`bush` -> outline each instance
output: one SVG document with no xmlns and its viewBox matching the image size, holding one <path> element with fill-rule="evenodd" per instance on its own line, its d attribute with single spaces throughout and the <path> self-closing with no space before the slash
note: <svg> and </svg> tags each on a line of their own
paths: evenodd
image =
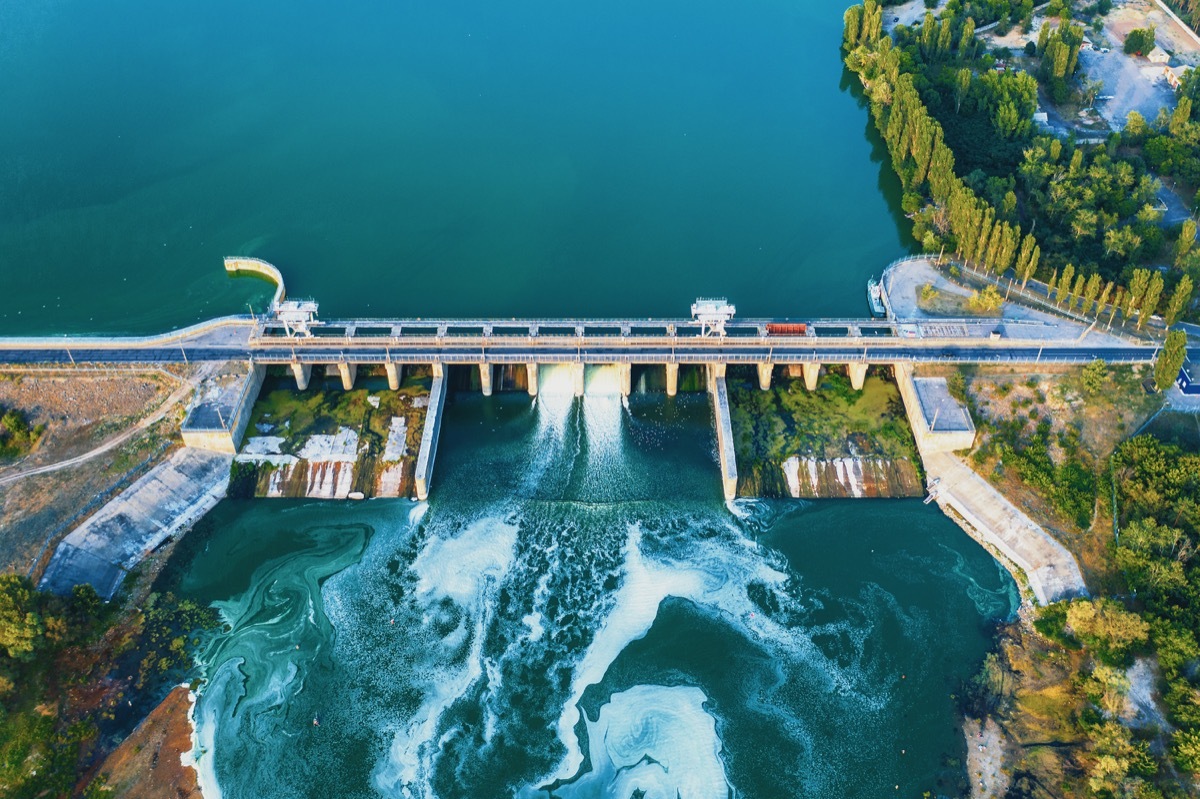
<svg viewBox="0 0 1200 799">
<path fill-rule="evenodd" d="M 1031 40 L 1026 43 L 1024 49 L 1025 55 L 1029 57 L 1035 57 L 1037 52 L 1036 42 Z"/>
</svg>

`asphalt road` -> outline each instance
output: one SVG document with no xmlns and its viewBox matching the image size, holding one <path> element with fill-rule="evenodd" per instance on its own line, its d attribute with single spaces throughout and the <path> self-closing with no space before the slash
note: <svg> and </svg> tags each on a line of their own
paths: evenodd
<svg viewBox="0 0 1200 799">
<path fill-rule="evenodd" d="M 174 363 L 255 358 L 256 362 L 270 364 L 355 362 L 359 363 L 408 362 L 478 363 L 484 360 L 494 363 L 574 363 L 655 363 L 764 362 L 785 363 L 857 361 L 884 362 L 896 361 L 985 363 L 1000 362 L 1030 363 L 1043 362 L 1085 363 L 1098 358 L 1113 363 L 1151 362 L 1156 352 L 1152 347 L 1122 346 L 1089 347 L 1075 346 L 998 346 L 994 344 L 928 345 L 907 342 L 887 345 L 765 346 L 761 344 L 722 346 L 680 344 L 637 348 L 601 344 L 573 346 L 462 346 L 449 343 L 443 346 L 389 347 L 386 353 L 375 347 L 333 347 L 307 346 L 294 351 L 251 347 L 175 347 L 107 349 L 0 348 L 0 361 L 15 364 L 113 364 Z M 1200 348 L 1188 351 L 1192 360 L 1200 359 Z"/>
</svg>

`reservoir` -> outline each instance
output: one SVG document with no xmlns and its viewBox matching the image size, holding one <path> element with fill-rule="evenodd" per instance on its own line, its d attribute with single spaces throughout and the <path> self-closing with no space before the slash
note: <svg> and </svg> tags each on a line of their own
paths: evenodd
<svg viewBox="0 0 1200 799">
<path fill-rule="evenodd" d="M 254 255 L 281 266 L 293 296 L 316 296 L 325 316 L 679 316 L 698 295 L 728 296 L 745 316 L 861 315 L 864 280 L 907 251 L 898 229 L 895 177 L 872 154 L 867 114 L 850 94 L 840 60 L 841 0 L 522 1 L 503 5 L 475 0 L 185 2 L 63 0 L 54 4 L 6 3 L 0 14 L 0 104 L 15 111 L 0 118 L 0 333 L 153 332 L 265 304 L 268 289 L 256 280 L 229 280 L 220 268 L 223 255 Z"/>
<path fill-rule="evenodd" d="M 283 268 L 291 295 L 315 295 L 325 316 L 681 316 L 698 295 L 726 295 L 744 316 L 863 316 L 865 279 L 907 252 L 897 187 L 839 60 L 844 1 L 525 0 L 181 2 L 65 0 L 0 6 L 0 104 L 19 111 L 0 116 L 0 335 L 87 332 L 147 333 L 265 305 L 267 285 L 224 276 L 223 255 L 259 256 Z M 162 586 L 216 606 L 226 624 L 193 647 L 203 684 L 196 707 L 196 760 L 207 797 L 857 797 L 959 793 L 965 748 L 956 700 L 988 651 L 991 623 L 1013 613 L 1018 595 L 1005 570 L 937 510 L 915 501 L 724 502 L 714 477 L 716 445 L 705 395 L 619 394 L 599 384 L 576 400 L 566 378 L 549 368 L 538 397 L 457 395 L 446 407 L 431 502 L 224 501 L 180 543 Z"/>
</svg>

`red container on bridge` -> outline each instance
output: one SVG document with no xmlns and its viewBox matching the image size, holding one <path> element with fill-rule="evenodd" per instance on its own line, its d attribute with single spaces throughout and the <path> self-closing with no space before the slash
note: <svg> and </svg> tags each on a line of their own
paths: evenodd
<svg viewBox="0 0 1200 799">
<path fill-rule="evenodd" d="M 766 327 L 768 335 L 795 336 L 802 336 L 807 334 L 807 325 L 804 323 L 768 323 Z"/>
</svg>

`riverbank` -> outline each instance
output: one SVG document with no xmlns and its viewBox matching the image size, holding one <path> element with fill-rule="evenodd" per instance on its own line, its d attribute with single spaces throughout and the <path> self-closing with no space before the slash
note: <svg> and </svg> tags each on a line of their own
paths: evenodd
<svg viewBox="0 0 1200 799">
<path fill-rule="evenodd" d="M 193 745 L 193 730 L 191 716 L 194 696 L 187 686 L 179 686 L 172 691 L 103 762 L 93 786 L 123 799 L 202 799 L 197 772 L 191 761 Z"/>
</svg>

